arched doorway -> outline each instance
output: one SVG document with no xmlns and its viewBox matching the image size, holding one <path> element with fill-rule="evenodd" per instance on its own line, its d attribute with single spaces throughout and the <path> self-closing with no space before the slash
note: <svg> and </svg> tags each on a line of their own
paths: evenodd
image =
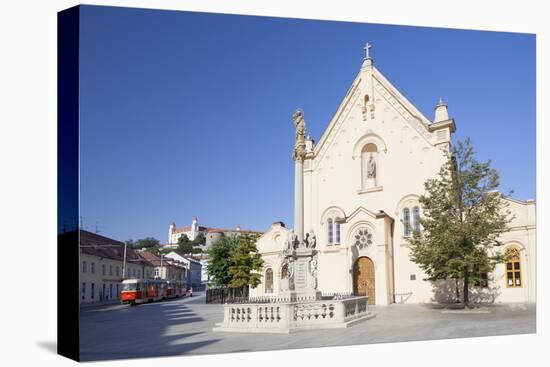
<svg viewBox="0 0 550 367">
<path fill-rule="evenodd" d="M 373 305 L 375 304 L 375 274 L 373 261 L 367 257 L 359 257 L 355 262 L 353 268 L 353 286 L 354 294 L 361 296 L 368 295 L 368 304 Z"/>
</svg>

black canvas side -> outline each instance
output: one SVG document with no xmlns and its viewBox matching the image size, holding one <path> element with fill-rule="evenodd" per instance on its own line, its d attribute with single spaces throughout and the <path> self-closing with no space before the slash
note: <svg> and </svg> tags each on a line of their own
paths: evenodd
<svg viewBox="0 0 550 367">
<path fill-rule="evenodd" d="M 58 12 L 58 34 L 57 38 L 58 46 L 58 96 L 58 176 L 58 235 L 57 258 L 58 265 L 57 272 L 57 353 L 78 361 L 80 357 L 79 314 L 79 237 L 78 232 L 79 200 L 79 62 L 80 10 L 78 6 Z"/>
</svg>

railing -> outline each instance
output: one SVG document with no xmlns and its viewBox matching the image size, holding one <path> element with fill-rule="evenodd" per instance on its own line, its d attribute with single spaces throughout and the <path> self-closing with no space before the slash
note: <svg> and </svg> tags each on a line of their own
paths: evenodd
<svg viewBox="0 0 550 367">
<path fill-rule="evenodd" d="M 323 327 L 323 325 L 333 324 L 333 327 L 343 327 L 346 323 L 364 316 L 368 314 L 368 297 L 349 297 L 345 299 L 339 299 L 303 302 L 275 302 L 275 298 L 270 298 L 263 303 L 230 304 L 226 303 L 224 307 L 224 321 L 222 327 L 226 329 L 273 329 L 310 328 Z"/>
<path fill-rule="evenodd" d="M 284 296 L 270 295 L 251 297 L 248 296 L 248 289 L 234 288 L 211 288 L 206 290 L 206 303 L 213 303 L 246 304 L 260 304 L 283 303 L 306 302 L 318 301 L 315 297 L 308 297 Z M 323 292 L 320 299 L 324 301 L 337 300 L 343 300 L 351 298 L 359 297 L 350 292 Z"/>
<path fill-rule="evenodd" d="M 325 300 L 338 300 L 350 298 L 354 297 L 358 297 L 359 296 L 351 292 L 322 292 L 322 299 Z"/>
<path fill-rule="evenodd" d="M 206 289 L 206 303 L 244 303 L 248 301 L 248 288 L 223 288 L 212 288 Z"/>
</svg>

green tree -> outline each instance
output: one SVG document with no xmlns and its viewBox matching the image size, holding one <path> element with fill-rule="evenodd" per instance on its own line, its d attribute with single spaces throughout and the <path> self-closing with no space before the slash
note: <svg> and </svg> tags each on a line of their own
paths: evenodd
<svg viewBox="0 0 550 367">
<path fill-rule="evenodd" d="M 455 279 L 457 286 L 457 297 L 459 293 L 458 284 L 459 278 L 463 283 L 463 303 L 469 305 L 469 287 L 472 282 L 481 281 L 479 274 L 492 271 L 496 264 L 504 261 L 502 256 L 494 254 L 493 246 L 497 245 L 497 237 L 508 230 L 508 224 L 512 219 L 506 209 L 507 205 L 500 193 L 496 191 L 499 185 L 499 173 L 490 167 L 491 162 L 477 162 L 470 138 L 463 142 L 457 142 L 446 162 L 441 168 L 436 178 L 427 180 L 425 184 L 426 194 L 421 196 L 419 200 L 423 211 L 423 216 L 420 220 L 423 230 L 414 232 L 409 241 L 411 248 L 410 258 L 427 274 L 426 280 L 433 281 Z"/>
<path fill-rule="evenodd" d="M 223 237 L 210 246 L 208 253 L 208 259 L 207 272 L 212 278 L 214 283 L 219 286 L 225 287 L 230 284 L 232 277 L 229 270 L 232 264 L 232 256 L 231 256 L 233 249 L 237 246 L 238 242 L 236 238 L 232 237 Z"/>
<path fill-rule="evenodd" d="M 193 244 L 198 250 L 198 252 L 202 252 L 202 250 L 197 246 L 204 246 L 206 243 L 206 238 L 203 233 L 199 233 L 192 242 L 193 242 Z"/>
<path fill-rule="evenodd" d="M 137 241 L 130 240 L 126 241 L 127 245 L 135 249 L 150 248 L 158 247 L 159 245 L 159 240 L 153 237 L 146 237 L 146 238 L 135 240 Z"/>
<path fill-rule="evenodd" d="M 235 288 L 240 288 L 244 289 L 249 286 L 254 288 L 261 283 L 261 275 L 260 271 L 263 265 L 263 260 L 257 249 L 256 245 L 257 235 L 241 234 L 236 239 L 237 243 L 231 252 L 231 264 L 229 268 L 229 272 L 231 275 L 230 287 Z"/>
<path fill-rule="evenodd" d="M 178 238 L 176 252 L 182 255 L 194 254 L 202 252 L 201 245 L 205 243 L 204 235 L 200 234 L 196 236 L 196 238 L 192 241 L 184 234 Z"/>
</svg>

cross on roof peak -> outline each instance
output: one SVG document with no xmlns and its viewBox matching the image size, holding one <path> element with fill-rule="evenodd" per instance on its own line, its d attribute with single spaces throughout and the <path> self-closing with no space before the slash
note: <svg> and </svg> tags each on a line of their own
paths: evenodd
<svg viewBox="0 0 550 367">
<path fill-rule="evenodd" d="M 365 60 L 370 59 L 371 59 L 370 54 L 370 48 L 372 48 L 372 45 L 367 42 L 364 47 L 365 53 Z"/>
</svg>

